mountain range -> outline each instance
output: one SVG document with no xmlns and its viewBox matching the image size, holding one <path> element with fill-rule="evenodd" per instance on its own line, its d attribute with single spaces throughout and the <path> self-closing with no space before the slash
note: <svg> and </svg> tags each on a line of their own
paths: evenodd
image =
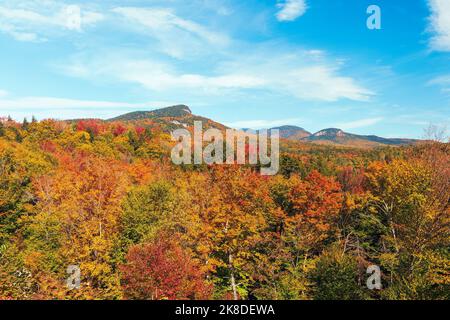
<svg viewBox="0 0 450 320">
<path fill-rule="evenodd" d="M 374 135 L 360 135 L 344 132 L 343 130 L 336 128 L 330 128 L 321 130 L 313 134 L 300 127 L 290 126 L 284 126 L 273 129 L 280 129 L 280 136 L 289 140 L 303 141 L 318 144 L 326 144 L 359 147 L 373 147 L 385 145 L 404 145 L 416 143 L 418 141 L 413 139 L 389 138 L 385 138 Z"/>
<path fill-rule="evenodd" d="M 294 141 L 308 143 L 327 145 L 353 147 L 368 148 L 382 146 L 396 146 L 412 144 L 418 141 L 413 139 L 389 138 L 385 138 L 374 135 L 360 135 L 349 133 L 337 128 L 329 128 L 321 130 L 315 133 L 312 133 L 298 126 L 287 125 L 268 129 L 278 129 L 280 133 L 280 137 L 289 141 Z M 121 115 L 117 117 L 106 120 L 107 122 L 126 121 L 130 121 L 134 122 L 138 121 L 151 121 L 162 126 L 163 130 L 173 130 L 179 128 L 185 128 L 193 126 L 194 121 L 202 121 L 204 129 L 213 128 L 225 131 L 228 127 L 220 123 L 204 117 L 194 115 L 189 107 L 185 105 L 177 105 L 150 111 L 137 111 Z"/>
</svg>

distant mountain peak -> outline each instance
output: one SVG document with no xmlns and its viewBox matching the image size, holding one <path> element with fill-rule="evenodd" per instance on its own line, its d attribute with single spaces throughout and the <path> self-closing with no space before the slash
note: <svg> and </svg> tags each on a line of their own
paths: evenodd
<svg viewBox="0 0 450 320">
<path fill-rule="evenodd" d="M 358 147 L 374 147 L 382 145 L 402 145 L 414 143 L 416 142 L 416 140 L 406 139 L 389 139 L 371 135 L 370 136 L 360 135 L 344 132 L 343 130 L 336 128 L 327 128 L 319 131 L 310 136 L 301 140 L 315 143 L 326 144 L 332 144 L 349 146 Z"/>
<path fill-rule="evenodd" d="M 225 130 L 227 127 L 222 124 L 207 118 L 193 114 L 190 108 L 187 105 L 182 104 L 148 111 L 136 111 L 121 115 L 117 117 L 106 120 L 108 122 L 130 122 L 144 126 L 157 126 L 165 132 L 172 132 L 173 130 L 193 127 L 195 122 L 198 121 L 202 122 L 204 130 L 205 129 L 213 128 L 221 130 Z"/>
<path fill-rule="evenodd" d="M 190 108 L 186 105 L 180 104 L 181 105 L 177 105 L 161 109 L 159 109 L 159 111 L 164 110 L 176 112 L 192 114 L 192 112 Z"/>
<path fill-rule="evenodd" d="M 286 125 L 282 126 L 276 127 L 270 129 L 275 129 L 279 130 L 280 134 L 280 137 L 287 139 L 300 141 L 298 140 L 300 140 L 311 135 L 311 133 L 304 129 L 304 128 L 292 125 Z"/>
<path fill-rule="evenodd" d="M 157 117 L 181 117 L 187 115 L 192 115 L 192 112 L 190 108 L 186 105 L 180 104 L 181 105 L 177 105 L 163 108 L 154 110 L 148 112 L 150 116 Z"/>
<path fill-rule="evenodd" d="M 172 118 L 181 117 L 188 115 L 192 115 L 191 109 L 186 105 L 176 105 L 168 107 L 149 111 L 137 111 L 128 113 L 108 120 L 109 121 L 131 121 L 148 119 L 172 117 Z"/>
<path fill-rule="evenodd" d="M 336 128 L 328 128 L 319 131 L 314 134 L 313 135 L 313 136 L 318 137 L 324 136 L 329 137 L 343 137 L 347 135 L 343 130 Z"/>
</svg>

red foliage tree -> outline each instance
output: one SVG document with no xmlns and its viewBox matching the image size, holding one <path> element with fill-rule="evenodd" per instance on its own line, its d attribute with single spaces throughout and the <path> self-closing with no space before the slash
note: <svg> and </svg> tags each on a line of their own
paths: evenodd
<svg viewBox="0 0 450 320">
<path fill-rule="evenodd" d="M 145 131 L 146 131 L 144 127 L 141 127 L 139 126 L 135 128 L 136 134 L 140 137 L 144 135 Z"/>
<path fill-rule="evenodd" d="M 122 285 L 126 298 L 131 299 L 140 299 L 144 300 L 149 299 L 155 300 L 170 299 L 168 300 L 207 299 L 211 294 L 211 287 L 205 281 L 204 275 L 200 270 L 199 265 L 191 259 L 189 254 L 182 249 L 180 245 L 173 241 L 164 238 L 157 240 L 153 243 L 138 245 L 131 247 L 126 258 L 127 263 L 121 266 L 122 278 Z"/>
<path fill-rule="evenodd" d="M 99 122 L 95 120 L 82 120 L 77 122 L 76 127 L 77 131 L 84 131 L 89 132 L 95 135 L 98 135 L 102 130 L 102 128 Z"/>
<path fill-rule="evenodd" d="M 357 194 L 363 193 L 364 191 L 365 178 L 365 174 L 363 169 L 355 169 L 352 167 L 348 166 L 342 168 L 337 175 L 337 179 L 342 187 L 343 191 L 347 192 L 351 192 Z"/>
<path fill-rule="evenodd" d="M 113 129 L 113 135 L 115 136 L 119 136 L 126 132 L 127 128 L 121 124 L 120 123 L 116 125 Z"/>
<path fill-rule="evenodd" d="M 55 143 L 49 140 L 45 140 L 40 143 L 41 150 L 45 151 L 46 152 L 52 153 L 56 152 L 57 147 Z"/>
<path fill-rule="evenodd" d="M 335 230 L 336 220 L 343 203 L 343 195 L 341 191 L 341 186 L 332 178 L 326 177 L 314 170 L 309 174 L 305 180 L 299 180 L 297 177 L 291 178 L 293 184 L 289 196 L 289 201 L 292 208 L 291 216 L 286 219 L 286 231 L 291 241 L 297 242 L 298 246 L 304 249 L 313 249 L 320 251 L 324 242 Z"/>
</svg>

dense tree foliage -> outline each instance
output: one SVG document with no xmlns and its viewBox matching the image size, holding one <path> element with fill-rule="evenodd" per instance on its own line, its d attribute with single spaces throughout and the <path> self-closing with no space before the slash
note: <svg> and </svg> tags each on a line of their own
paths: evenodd
<svg viewBox="0 0 450 320">
<path fill-rule="evenodd" d="M 172 141 L 166 131 L 154 123 L 86 120 L 67 122 L 49 120 L 18 123 L 3 118 L 0 122 L 0 299 L 320 299 L 450 299 L 450 208 L 450 145 L 443 143 L 424 143 L 416 146 L 383 148 L 364 150 L 283 142 L 279 174 L 272 177 L 260 176 L 258 166 L 174 166 L 169 158 Z M 374 264 L 381 268 L 382 290 L 368 290 L 366 268 Z M 68 265 L 77 265 L 81 272 L 81 288 L 72 289 L 66 285 Z"/>
</svg>

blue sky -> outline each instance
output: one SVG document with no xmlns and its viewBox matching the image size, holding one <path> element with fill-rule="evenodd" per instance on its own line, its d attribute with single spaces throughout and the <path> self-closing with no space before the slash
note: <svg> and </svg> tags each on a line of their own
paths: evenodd
<svg viewBox="0 0 450 320">
<path fill-rule="evenodd" d="M 180 103 L 189 105 L 194 112 L 235 127 L 263 128 L 287 124 L 301 126 L 313 132 L 329 127 L 338 127 L 350 132 L 395 137 L 420 137 L 429 123 L 447 125 L 450 119 L 450 0 L 248 0 L 244 1 L 226 0 L 153 0 L 103 1 L 0 0 L 0 114 L 20 119 L 34 115 L 38 118 L 112 117 L 129 111 L 146 110 Z M 373 3 L 381 8 L 382 30 L 370 30 L 366 27 L 367 7 Z"/>
</svg>

